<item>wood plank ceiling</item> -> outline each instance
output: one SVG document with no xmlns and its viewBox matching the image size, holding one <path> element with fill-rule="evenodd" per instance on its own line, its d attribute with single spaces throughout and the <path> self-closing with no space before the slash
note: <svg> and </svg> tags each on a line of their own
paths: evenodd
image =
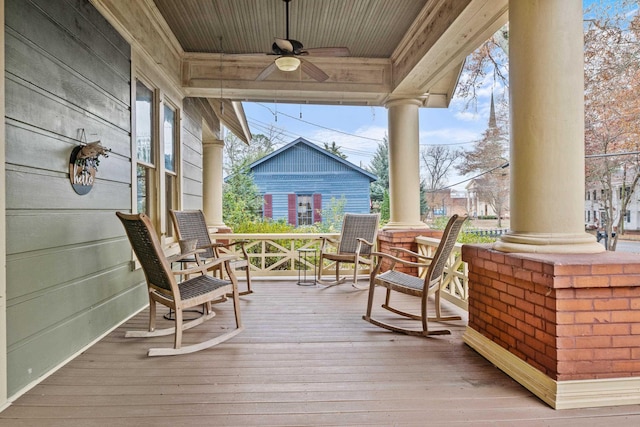
<svg viewBox="0 0 640 427">
<path fill-rule="evenodd" d="M 347 47 L 351 56 L 344 58 L 309 56 L 303 58 L 324 71 L 329 77 L 325 82 L 318 82 L 305 73 L 275 71 L 262 81 L 256 81 L 256 77 L 277 58 L 268 54 L 275 37 L 286 38 L 285 7 L 284 0 L 154 0 L 155 5 L 184 51 L 182 82 L 190 96 L 223 97 L 239 101 L 269 101 L 369 105 L 381 105 L 395 97 L 420 97 L 426 106 L 446 107 L 450 101 L 464 58 L 507 21 L 507 0 L 293 0 L 289 3 L 290 17 L 289 37 L 303 43 L 305 48 Z"/>
</svg>

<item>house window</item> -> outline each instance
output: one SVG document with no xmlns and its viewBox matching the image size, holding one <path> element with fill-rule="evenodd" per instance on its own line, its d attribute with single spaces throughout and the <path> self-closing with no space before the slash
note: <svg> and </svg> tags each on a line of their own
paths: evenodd
<svg viewBox="0 0 640 427">
<path fill-rule="evenodd" d="M 176 110 L 170 106 L 165 104 L 164 109 L 163 131 L 164 153 L 165 181 L 165 219 L 165 232 L 168 237 L 173 236 L 173 227 L 171 221 L 167 220 L 170 218 L 170 209 L 178 209 L 177 198 L 178 200 L 177 189 L 177 139 L 177 119 Z"/>
<path fill-rule="evenodd" d="M 593 190 L 593 199 L 594 201 L 597 200 L 597 194 L 596 190 Z"/>
<path fill-rule="evenodd" d="M 631 212 L 630 210 L 626 210 L 625 215 L 625 221 L 628 223 L 632 222 L 631 221 Z"/>
<path fill-rule="evenodd" d="M 179 209 L 179 110 L 173 106 L 165 99 L 161 101 L 161 92 L 145 82 L 136 79 L 135 94 L 136 101 L 135 110 L 135 121 L 136 185 L 135 189 L 136 197 L 136 210 L 149 216 L 157 230 L 162 233 L 162 237 L 173 237 L 173 229 L 169 213 L 170 209 Z"/>
<path fill-rule="evenodd" d="M 586 195 L 586 199 L 589 200 L 591 199 L 591 195 L 590 191 L 587 191 Z"/>
<path fill-rule="evenodd" d="M 155 186 L 153 181 L 155 174 L 155 153 L 153 140 L 155 139 L 155 135 L 153 123 L 154 92 L 138 80 L 136 83 L 136 99 L 135 112 L 136 138 L 135 136 L 137 161 L 136 168 L 137 212 L 146 214 L 151 217 L 154 217 L 154 196 L 152 191 Z"/>
<path fill-rule="evenodd" d="M 619 199 L 623 199 L 623 196 L 628 196 L 631 191 L 631 189 L 629 186 L 623 187 L 621 186 L 619 189 Z"/>
<path fill-rule="evenodd" d="M 311 194 L 306 194 L 302 195 L 297 195 L 297 226 L 306 225 L 313 225 L 313 198 Z"/>
</svg>

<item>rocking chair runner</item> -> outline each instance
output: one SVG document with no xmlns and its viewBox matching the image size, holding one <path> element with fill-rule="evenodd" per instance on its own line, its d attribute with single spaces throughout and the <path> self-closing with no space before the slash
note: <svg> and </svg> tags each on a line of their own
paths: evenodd
<svg viewBox="0 0 640 427">
<path fill-rule="evenodd" d="M 318 274 L 318 282 L 323 285 L 332 286 L 346 282 L 346 278 L 339 278 L 340 263 L 354 263 L 353 282 L 353 286 L 357 287 L 358 268 L 360 263 L 370 265 L 372 264 L 371 257 L 371 253 L 376 243 L 379 220 L 379 214 L 352 214 L 346 213 L 344 217 L 339 241 L 326 237 L 321 237 L 322 243 L 320 251 Z M 324 265 L 324 260 L 335 261 L 335 282 L 326 282 L 321 279 Z M 333 252 L 329 251 L 329 243 L 338 245 L 337 252 Z"/>
<path fill-rule="evenodd" d="M 363 319 L 377 326 L 393 331 L 418 336 L 449 334 L 450 330 L 429 330 L 427 321 L 442 321 L 461 320 L 460 316 L 441 317 L 440 296 L 445 266 L 464 222 L 468 218 L 453 215 L 448 222 L 439 245 L 433 257 L 429 257 L 401 248 L 392 248 L 397 254 L 404 253 L 416 258 L 419 262 L 412 262 L 389 254 L 374 252 L 374 256 L 378 257 L 378 261 L 370 276 L 370 285 L 367 309 Z M 371 317 L 374 294 L 376 286 L 386 287 L 386 300 L 382 307 L 396 314 L 416 320 L 420 320 L 422 324 L 422 330 L 409 329 L 380 321 Z M 390 291 L 394 291 L 421 298 L 421 315 L 416 315 L 390 306 Z M 399 265 L 426 268 L 425 278 L 417 277 L 394 269 Z M 427 314 L 428 297 L 435 294 L 435 304 L 436 316 L 429 318 Z M 382 263 L 390 262 L 389 270 L 381 272 Z"/>
<path fill-rule="evenodd" d="M 116 212 L 124 227 L 131 245 L 144 272 L 147 283 L 150 307 L 149 312 L 149 331 L 127 331 L 124 337 L 154 337 L 175 334 L 174 348 L 150 348 L 148 356 L 159 356 L 185 354 L 194 352 L 211 347 L 232 338 L 244 329 L 241 322 L 236 278 L 229 264 L 232 257 L 221 257 L 209 263 L 190 268 L 172 271 L 169 262 L 178 261 L 182 258 L 196 255 L 195 251 L 168 258 L 164 255 L 156 233 L 150 220 L 145 214 L 127 214 Z M 236 328 L 227 333 L 197 344 L 182 347 L 182 332 L 200 324 L 216 315 L 211 309 L 211 302 L 223 297 L 231 293 L 234 306 Z M 156 310 L 156 302 L 175 310 L 175 327 L 159 330 L 155 330 Z M 183 310 L 201 305 L 205 306 L 203 315 L 193 320 L 183 323 Z M 222 280 L 206 274 L 210 270 L 221 266 L 227 270 L 230 280 Z M 190 276 L 197 273 L 201 273 L 178 283 L 173 275 Z"/>
<path fill-rule="evenodd" d="M 197 239 L 196 248 L 202 250 L 199 254 L 200 259 L 208 260 L 215 259 L 220 257 L 220 249 L 239 245 L 242 255 L 230 262 L 233 270 L 244 270 L 246 279 L 247 287 L 246 291 L 241 291 L 239 295 L 252 294 L 251 283 L 250 267 L 245 246 L 246 241 L 241 240 L 228 243 L 213 243 L 211 239 L 203 212 L 200 210 L 187 210 L 183 211 L 171 210 L 171 217 L 179 239 L 184 240 Z M 188 261 L 197 262 L 198 260 L 193 257 Z"/>
</svg>

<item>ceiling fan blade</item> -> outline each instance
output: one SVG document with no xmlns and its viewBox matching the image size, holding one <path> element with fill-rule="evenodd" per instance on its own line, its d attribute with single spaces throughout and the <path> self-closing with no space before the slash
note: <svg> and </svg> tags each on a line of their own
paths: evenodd
<svg viewBox="0 0 640 427">
<path fill-rule="evenodd" d="M 349 49 L 346 47 L 323 47 L 319 48 L 313 48 L 305 49 L 305 53 L 311 56 L 336 57 L 347 57 L 351 56 Z"/>
<path fill-rule="evenodd" d="M 275 62 L 271 62 L 271 64 L 269 65 L 257 76 L 256 81 L 263 81 L 277 69 Z"/>
<path fill-rule="evenodd" d="M 315 65 L 311 63 L 306 61 L 302 61 L 301 65 L 302 71 L 314 79 L 319 82 L 323 82 L 329 78 L 327 74 Z"/>
<path fill-rule="evenodd" d="M 294 51 L 294 47 L 291 41 L 287 40 L 288 39 L 275 38 L 275 43 L 281 51 L 291 53 L 295 52 Z"/>
</svg>

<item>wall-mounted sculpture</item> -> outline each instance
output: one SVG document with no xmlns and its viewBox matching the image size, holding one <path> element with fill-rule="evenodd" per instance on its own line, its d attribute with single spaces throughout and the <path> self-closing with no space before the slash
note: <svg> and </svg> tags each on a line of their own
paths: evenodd
<svg viewBox="0 0 640 427">
<path fill-rule="evenodd" d="M 107 157 L 111 150 L 102 146 L 100 141 L 94 141 L 96 142 L 86 143 L 76 146 L 72 151 L 69 164 L 69 175 L 72 187 L 77 194 L 81 195 L 85 195 L 92 189 L 100 160 L 100 156 Z M 85 134 L 83 129 L 82 135 Z"/>
</svg>

